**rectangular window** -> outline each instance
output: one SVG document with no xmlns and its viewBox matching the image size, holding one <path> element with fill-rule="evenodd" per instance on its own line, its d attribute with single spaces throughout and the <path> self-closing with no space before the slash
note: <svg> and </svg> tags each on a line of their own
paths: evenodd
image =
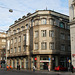
<svg viewBox="0 0 75 75">
<path fill-rule="evenodd" d="M 35 47 L 34 50 L 38 50 L 38 43 L 35 43 Z"/>
<path fill-rule="evenodd" d="M 11 39 L 11 45 L 13 43 L 13 39 Z"/>
<path fill-rule="evenodd" d="M 16 43 L 17 42 L 17 38 L 16 37 L 14 42 Z"/>
<path fill-rule="evenodd" d="M 4 39 L 2 39 L 2 42 L 6 42 L 6 40 Z"/>
<path fill-rule="evenodd" d="M 28 29 L 28 24 L 26 24 L 26 29 Z"/>
<path fill-rule="evenodd" d="M 26 33 L 23 37 L 24 41 L 26 40 Z"/>
<path fill-rule="evenodd" d="M 24 51 L 26 51 L 26 46 L 24 44 L 23 49 L 24 47 Z"/>
<path fill-rule="evenodd" d="M 41 48 L 42 50 L 46 50 L 47 48 L 47 43 L 46 42 L 42 42 L 41 44 Z"/>
<path fill-rule="evenodd" d="M 61 39 L 65 39 L 65 34 L 63 33 L 61 33 L 60 36 Z"/>
<path fill-rule="evenodd" d="M 34 35 L 36 36 L 33 37 L 37 38 L 38 36 L 38 31 L 35 31 Z"/>
<path fill-rule="evenodd" d="M 61 44 L 61 50 L 64 51 L 65 51 L 65 45 L 63 44 Z"/>
<path fill-rule="evenodd" d="M 46 24 L 46 19 L 42 19 L 41 22 L 41 24 Z"/>
<path fill-rule="evenodd" d="M 69 44 L 68 47 L 68 51 L 71 51 L 71 48 Z"/>
<path fill-rule="evenodd" d="M 19 36 L 19 42 L 21 42 L 21 36 Z"/>
<path fill-rule="evenodd" d="M 20 32 L 20 28 L 17 28 L 17 32 Z"/>
<path fill-rule="evenodd" d="M 54 30 L 49 30 L 49 37 L 54 37 Z"/>
<path fill-rule="evenodd" d="M 12 47 L 10 52 L 13 53 L 13 50 Z"/>
<path fill-rule="evenodd" d="M 41 30 L 41 35 L 42 37 L 46 37 L 46 30 Z"/>
<path fill-rule="evenodd" d="M 68 34 L 67 39 L 70 40 L 70 35 L 69 36 Z"/>
<path fill-rule="evenodd" d="M 49 48 L 50 50 L 54 50 L 54 43 L 52 42 L 49 43 Z"/>
<path fill-rule="evenodd" d="M 19 46 L 19 52 L 21 52 L 21 46 Z"/>
<path fill-rule="evenodd" d="M 16 48 L 15 46 L 14 50 L 15 54 L 17 52 Z"/>
</svg>

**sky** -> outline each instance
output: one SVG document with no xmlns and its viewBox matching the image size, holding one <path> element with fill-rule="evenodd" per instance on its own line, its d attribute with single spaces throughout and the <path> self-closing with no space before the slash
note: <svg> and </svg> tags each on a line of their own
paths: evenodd
<svg viewBox="0 0 75 75">
<path fill-rule="evenodd" d="M 33 13 L 37 10 L 42 10 L 46 9 L 46 6 L 48 10 L 53 10 L 60 13 L 67 15 L 69 15 L 69 13 L 68 0 L 0 0 L 0 31 L 3 30 L 5 31 L 8 30 L 9 26 L 13 24 L 16 19 L 17 21 L 19 17 L 20 18 L 25 15 L 27 15 L 27 13 Z M 11 13 L 10 14 L 9 9 L 13 9 L 13 12 Z"/>
</svg>

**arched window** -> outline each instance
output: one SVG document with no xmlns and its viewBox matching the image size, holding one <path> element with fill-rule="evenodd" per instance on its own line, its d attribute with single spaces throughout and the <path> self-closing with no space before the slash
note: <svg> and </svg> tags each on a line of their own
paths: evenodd
<svg viewBox="0 0 75 75">
<path fill-rule="evenodd" d="M 50 21 L 50 25 L 54 25 L 54 21 L 51 17 Z"/>
<path fill-rule="evenodd" d="M 39 21 L 37 20 L 35 20 L 35 25 L 39 25 Z"/>
<path fill-rule="evenodd" d="M 59 25 L 61 28 L 65 28 L 65 24 L 62 22 L 60 22 Z"/>
<path fill-rule="evenodd" d="M 41 24 L 46 24 L 46 19 L 42 19 L 41 22 Z"/>
</svg>

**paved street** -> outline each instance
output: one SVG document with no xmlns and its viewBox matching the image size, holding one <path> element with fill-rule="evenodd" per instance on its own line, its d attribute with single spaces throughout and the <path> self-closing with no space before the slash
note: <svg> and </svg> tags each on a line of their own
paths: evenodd
<svg viewBox="0 0 75 75">
<path fill-rule="evenodd" d="M 34 72 L 30 71 L 23 71 L 25 70 L 21 71 L 14 70 L 10 71 L 7 71 L 3 69 L 0 69 L 0 75 L 75 75 L 75 73 L 67 72 L 58 72 L 50 71 L 52 72 L 42 71 L 38 71 Z"/>
</svg>

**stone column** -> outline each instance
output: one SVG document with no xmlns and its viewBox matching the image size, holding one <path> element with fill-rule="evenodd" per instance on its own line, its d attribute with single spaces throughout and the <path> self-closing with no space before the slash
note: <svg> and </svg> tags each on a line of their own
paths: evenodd
<svg viewBox="0 0 75 75">
<path fill-rule="evenodd" d="M 37 64 L 36 67 L 37 65 L 37 70 L 40 70 L 40 55 L 37 55 Z"/>
</svg>

